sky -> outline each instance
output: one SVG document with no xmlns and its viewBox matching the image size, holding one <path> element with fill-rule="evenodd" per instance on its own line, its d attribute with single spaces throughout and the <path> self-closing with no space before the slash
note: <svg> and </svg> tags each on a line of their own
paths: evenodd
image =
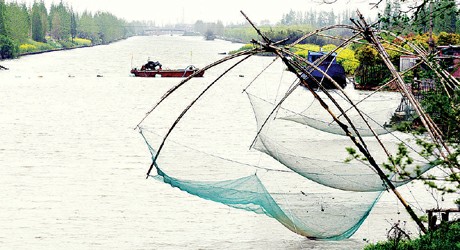
<svg viewBox="0 0 460 250">
<path fill-rule="evenodd" d="M 92 12 L 101 11 L 106 11 L 111 13 L 120 18 L 130 21 L 136 20 L 141 21 L 153 20 L 158 25 L 164 25 L 176 23 L 193 23 L 198 20 L 209 22 L 215 22 L 219 20 L 225 24 L 238 23 L 243 23 L 245 20 L 240 11 L 245 12 L 248 17 L 255 22 L 259 22 L 263 20 L 269 20 L 273 24 L 281 20 L 283 14 L 287 13 L 291 10 L 298 11 L 323 10 L 328 11 L 332 9 L 336 14 L 340 13 L 346 9 L 354 10 L 359 9 L 364 15 L 376 15 L 376 10 L 370 10 L 369 1 L 374 2 L 377 0 L 336 0 L 335 4 L 325 4 L 319 0 L 233 0 L 229 1 L 221 0 L 159 0 L 63 0 L 66 3 L 79 13 L 87 10 Z M 61 0 L 44 0 L 45 4 L 49 10 L 51 3 L 59 3 Z M 7 2 L 16 1 L 20 3 L 32 4 L 35 0 L 7 0 Z M 335 0 L 323 0 L 331 2 Z"/>
</svg>

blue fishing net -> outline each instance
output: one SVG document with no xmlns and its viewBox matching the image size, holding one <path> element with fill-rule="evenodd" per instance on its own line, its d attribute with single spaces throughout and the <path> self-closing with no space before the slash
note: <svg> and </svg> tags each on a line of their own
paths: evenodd
<svg viewBox="0 0 460 250">
<path fill-rule="evenodd" d="M 350 237 L 357 230 L 367 217 L 380 196 L 380 192 L 371 192 L 358 194 L 353 192 L 336 191 L 328 194 L 324 189 L 310 190 L 302 185 L 279 192 L 270 192 L 263 183 L 258 174 L 254 174 L 236 179 L 217 181 L 198 181 L 174 178 L 165 173 L 158 163 L 154 163 L 157 174 L 150 177 L 195 196 L 224 204 L 228 206 L 254 212 L 258 214 L 264 214 L 275 219 L 292 231 L 312 239 L 333 240 L 340 240 Z M 149 148 L 153 161 L 156 152 L 141 132 Z M 275 172 L 276 178 L 282 178 L 283 173 Z M 182 146 L 175 143 L 176 148 Z"/>
</svg>

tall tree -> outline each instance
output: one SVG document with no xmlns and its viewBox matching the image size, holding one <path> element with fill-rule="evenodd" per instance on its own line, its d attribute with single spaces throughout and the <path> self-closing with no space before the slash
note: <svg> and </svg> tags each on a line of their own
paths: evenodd
<svg viewBox="0 0 460 250">
<path fill-rule="evenodd" d="M 6 8 L 4 0 L 0 0 L 0 36 L 5 35 L 6 35 L 5 20 L 5 10 Z"/>
<path fill-rule="evenodd" d="M 70 30 L 72 42 L 77 35 L 77 22 L 76 18 L 77 19 L 76 15 L 73 11 L 72 9 L 71 12 L 71 25 Z"/>
<path fill-rule="evenodd" d="M 71 15 L 69 9 L 64 5 L 62 1 L 58 5 L 52 4 L 50 10 L 50 25 L 51 35 L 54 39 L 61 40 L 68 40 L 71 36 Z"/>
<path fill-rule="evenodd" d="M 93 17 L 92 13 L 85 11 L 79 17 L 77 21 L 77 28 L 78 26 L 77 34 L 79 37 L 91 40 L 93 44 L 98 44 L 98 28 L 94 18 Z"/>
<path fill-rule="evenodd" d="M 439 32 L 443 31 L 451 33 L 456 33 L 457 11 L 458 11 L 457 6 L 454 0 L 439 0 L 435 2 L 433 14 L 434 18 L 434 32 L 438 33 Z"/>
<path fill-rule="evenodd" d="M 39 2 L 34 2 L 31 13 L 31 23 L 32 39 L 36 41 L 42 42 L 46 42 L 47 20 L 47 11 L 45 6 L 44 5 L 43 1 Z"/>
<path fill-rule="evenodd" d="M 13 3 L 6 4 L 6 9 L 4 18 L 5 24 L 6 35 L 11 39 L 18 43 L 25 42 L 29 37 L 30 24 L 30 20 L 28 10 L 25 4 L 19 4 L 15 2 L 11 2 Z"/>
</svg>

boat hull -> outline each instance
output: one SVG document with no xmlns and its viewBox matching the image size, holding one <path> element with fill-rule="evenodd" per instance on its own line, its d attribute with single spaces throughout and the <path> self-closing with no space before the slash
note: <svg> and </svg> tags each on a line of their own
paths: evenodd
<svg viewBox="0 0 460 250">
<path fill-rule="evenodd" d="M 131 72 L 134 76 L 139 77 L 188 77 L 194 73 L 198 71 L 199 70 L 140 70 L 135 69 L 131 70 Z M 196 77 L 203 77 L 204 73 L 204 71 L 203 71 L 196 75 L 194 76 Z"/>
</svg>

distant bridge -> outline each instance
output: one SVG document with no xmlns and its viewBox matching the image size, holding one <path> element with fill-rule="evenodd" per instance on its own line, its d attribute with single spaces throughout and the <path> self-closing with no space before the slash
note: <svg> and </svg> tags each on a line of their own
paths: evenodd
<svg viewBox="0 0 460 250">
<path fill-rule="evenodd" d="M 159 28 L 150 28 L 145 30 L 146 33 L 152 35 L 171 34 L 183 34 L 191 30 L 183 28 L 163 28 L 157 27 Z"/>
</svg>

